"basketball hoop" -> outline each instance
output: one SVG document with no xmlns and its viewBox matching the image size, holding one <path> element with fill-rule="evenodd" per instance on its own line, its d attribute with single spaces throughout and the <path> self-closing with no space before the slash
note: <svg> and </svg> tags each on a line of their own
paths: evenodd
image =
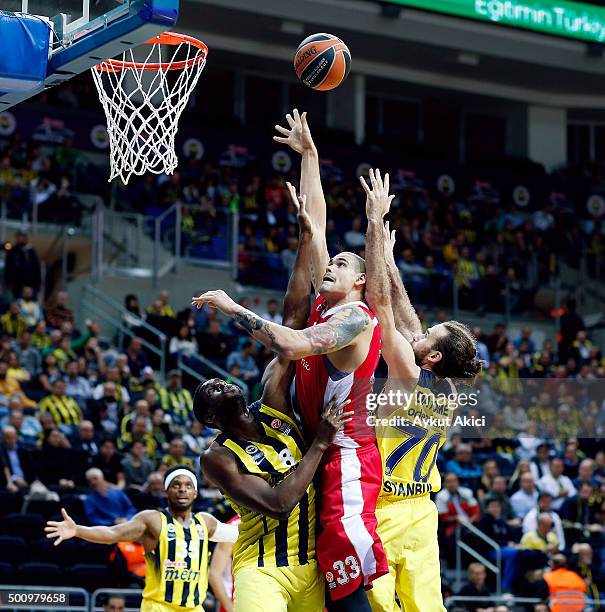
<svg viewBox="0 0 605 612">
<path fill-rule="evenodd" d="M 136 63 L 132 48 L 124 51 L 120 60 L 108 59 L 93 68 L 92 73 L 107 119 L 110 149 L 111 180 L 119 176 L 126 185 L 132 175 L 142 175 L 147 172 L 172 174 L 177 167 L 178 161 L 175 151 L 175 138 L 180 117 L 206 63 L 208 48 L 204 43 L 190 36 L 177 33 L 167 32 L 144 42 L 151 47 L 144 61 Z M 162 51 L 172 53 L 169 61 L 162 61 Z M 176 72 L 173 78 L 168 76 Z"/>
</svg>

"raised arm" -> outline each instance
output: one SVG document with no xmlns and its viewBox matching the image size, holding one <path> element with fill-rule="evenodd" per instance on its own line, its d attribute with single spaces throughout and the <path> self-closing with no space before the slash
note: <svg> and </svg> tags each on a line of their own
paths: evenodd
<svg viewBox="0 0 605 612">
<path fill-rule="evenodd" d="M 146 510 L 138 513 L 131 519 L 123 523 L 111 526 L 95 526 L 89 527 L 76 524 L 66 511 L 62 508 L 63 521 L 48 521 L 45 530 L 48 539 L 56 538 L 54 545 L 58 545 L 63 541 L 75 537 L 94 543 L 105 544 L 113 544 L 124 541 L 139 541 L 146 535 L 150 535 L 154 530 L 159 534 L 160 519 L 155 510 Z"/>
<path fill-rule="evenodd" d="M 325 235 L 326 231 L 326 203 L 321 182 L 319 156 L 308 125 L 306 112 L 301 113 L 295 108 L 292 114 L 287 114 L 286 118 L 289 128 L 276 125 L 275 129 L 283 136 L 273 136 L 276 142 L 289 145 L 293 150 L 301 155 L 301 192 L 307 196 L 307 205 L 312 225 L 313 233 L 310 252 L 310 257 L 306 262 L 312 269 L 314 289 L 317 293 L 329 261 L 329 257 Z"/>
<path fill-rule="evenodd" d="M 315 439 L 295 470 L 275 487 L 271 487 L 267 481 L 257 475 L 245 473 L 241 471 L 231 451 L 223 447 L 213 446 L 201 457 L 201 467 L 208 481 L 223 491 L 237 503 L 253 511 L 262 513 L 279 520 L 286 519 L 306 492 L 325 451 L 332 443 L 339 429 L 351 420 L 352 412 L 340 412 L 350 401 L 335 406 L 335 400 L 332 400 L 325 409 Z"/>
<path fill-rule="evenodd" d="M 206 305 L 216 308 L 237 322 L 257 340 L 270 349 L 289 360 L 297 360 L 307 356 L 333 353 L 356 343 L 360 335 L 371 326 L 371 320 L 367 313 L 357 306 L 345 307 L 326 322 L 301 330 L 295 330 L 267 321 L 233 301 L 223 290 L 208 291 L 191 301 L 198 309 Z"/>
<path fill-rule="evenodd" d="M 310 315 L 310 294 L 312 285 L 311 256 L 313 233 L 313 227 L 307 209 L 307 197 L 301 190 L 301 196 L 297 196 L 294 186 L 288 182 L 287 186 L 291 200 L 297 211 L 297 217 L 299 225 L 299 240 L 293 272 L 290 277 L 283 305 L 283 325 L 295 329 L 303 329 Z"/>
<path fill-rule="evenodd" d="M 388 213 L 393 195 L 389 197 L 389 177 L 387 173 L 383 182 L 379 171 L 370 170 L 371 190 L 361 176 L 360 180 L 367 197 L 366 204 L 366 211 L 368 222 L 366 241 L 366 267 L 367 275 L 366 298 L 380 321 L 381 328 L 382 352 L 389 369 L 389 377 L 405 380 L 417 378 L 419 374 L 419 369 L 415 362 L 415 358 L 411 344 L 396 328 L 393 313 L 389 279 L 384 254 L 384 235 L 383 218 Z"/>
<path fill-rule="evenodd" d="M 422 326 L 417 314 L 408 296 L 394 258 L 395 234 L 395 230 L 390 231 L 389 222 L 384 225 L 384 255 L 386 263 L 390 287 L 390 292 L 392 308 L 396 327 L 400 333 L 410 342 L 414 334 L 422 333 Z"/>
<path fill-rule="evenodd" d="M 290 277 L 283 305 L 283 325 L 292 329 L 303 329 L 310 314 L 311 271 L 309 263 L 310 259 L 310 248 L 312 233 L 311 223 L 306 210 L 306 196 L 297 196 L 295 188 L 291 184 L 287 183 L 288 190 L 292 201 L 296 208 L 299 225 L 299 243 L 293 271 Z M 282 355 L 278 355 L 265 369 L 262 382 L 263 389 L 262 403 L 292 416 L 289 394 L 289 389 L 294 371 L 295 363 Z"/>
</svg>

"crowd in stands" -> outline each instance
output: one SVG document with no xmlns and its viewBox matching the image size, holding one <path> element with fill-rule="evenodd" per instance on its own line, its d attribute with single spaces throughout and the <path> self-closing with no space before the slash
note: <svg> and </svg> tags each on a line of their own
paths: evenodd
<svg viewBox="0 0 605 612">
<path fill-rule="evenodd" d="M 191 382 L 175 366 L 198 354 L 227 370 L 234 381 L 246 387 L 251 400 L 258 397 L 260 375 L 272 355 L 214 310 L 175 309 L 166 290 L 145 308 L 135 295 L 126 295 L 124 321 L 133 333 L 121 346 L 118 339 L 102 337 L 98 323 L 90 320 L 79 330 L 66 292 L 60 292 L 44 305 L 35 286 L 24 285 L 25 279 L 37 279 L 33 257 L 30 276 L 10 278 L 1 299 L 0 372 L 0 478 L 4 512 L 20 510 L 40 499 L 66 504 L 81 522 L 109 525 L 127 519 L 139 509 L 158 507 L 164 500 L 162 473 L 176 463 L 199 469 L 198 457 L 214 437 L 192 417 Z M 539 347 L 530 327 L 523 328 L 517 337 L 509 337 L 503 323 L 487 333 L 475 327 L 479 356 L 486 362 L 479 384 L 481 403 L 475 408 L 467 408 L 463 415 L 486 418 L 484 425 L 454 427 L 438 459 L 444 487 L 436 496 L 441 548 L 445 566 L 453 567 L 458 525 L 464 539 L 493 561 L 493 551 L 463 527 L 469 521 L 501 546 L 504 590 L 516 595 L 547 596 L 560 584 L 602 600 L 605 587 L 605 404 L 598 380 L 605 378 L 605 364 L 600 348 L 592 343 L 571 300 L 563 317 L 560 344 L 547 339 Z M 157 369 L 157 357 L 146 349 L 142 319 L 168 335 L 169 369 L 164 384 Z M 469 582 L 461 594 L 493 593 L 493 576 L 476 564 L 469 567 Z M 281 321 L 279 302 L 243 299 L 243 304 L 275 322 Z M 196 507 L 224 512 L 220 492 L 202 486 Z M 448 319 L 446 312 L 418 310 L 424 326 Z M 24 233 L 8 256 L 23 258 L 30 248 Z M 130 571 L 129 584 L 138 582 Z"/>
</svg>

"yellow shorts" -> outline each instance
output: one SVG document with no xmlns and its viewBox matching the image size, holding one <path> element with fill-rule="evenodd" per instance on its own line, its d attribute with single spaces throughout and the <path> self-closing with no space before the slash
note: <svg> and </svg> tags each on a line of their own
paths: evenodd
<svg viewBox="0 0 605 612">
<path fill-rule="evenodd" d="M 312 561 L 304 565 L 291 567 L 244 568 L 237 572 L 234 578 L 234 612 L 324 612 L 324 582 L 316 561 Z"/>
<path fill-rule="evenodd" d="M 158 602 L 145 599 L 142 600 L 140 611 L 143 612 L 204 612 L 202 605 L 206 595 L 204 593 L 204 599 L 201 599 L 199 607 L 184 608 L 164 602 Z"/>
<path fill-rule="evenodd" d="M 405 612 L 445 612 L 441 592 L 441 584 L 439 550 L 437 537 L 438 523 L 438 513 L 435 505 L 427 495 L 417 498 L 387 503 L 383 506 L 379 505 L 376 511 L 378 526 L 377 530 L 386 552 L 389 564 L 389 573 L 375 580 L 368 596 L 373 612 L 392 612 L 400 609 L 395 600 L 396 592 Z"/>
</svg>

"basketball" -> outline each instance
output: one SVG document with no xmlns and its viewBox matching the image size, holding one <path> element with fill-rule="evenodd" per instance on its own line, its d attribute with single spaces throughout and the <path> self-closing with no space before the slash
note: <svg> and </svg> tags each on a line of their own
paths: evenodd
<svg viewBox="0 0 605 612">
<path fill-rule="evenodd" d="M 307 86 L 318 91 L 329 91 L 339 86 L 347 78 L 351 64 L 351 54 L 345 43 L 339 38 L 333 35 L 325 33 L 318 33 L 310 36 L 301 42 L 295 54 L 294 65 L 297 76 Z"/>
</svg>

